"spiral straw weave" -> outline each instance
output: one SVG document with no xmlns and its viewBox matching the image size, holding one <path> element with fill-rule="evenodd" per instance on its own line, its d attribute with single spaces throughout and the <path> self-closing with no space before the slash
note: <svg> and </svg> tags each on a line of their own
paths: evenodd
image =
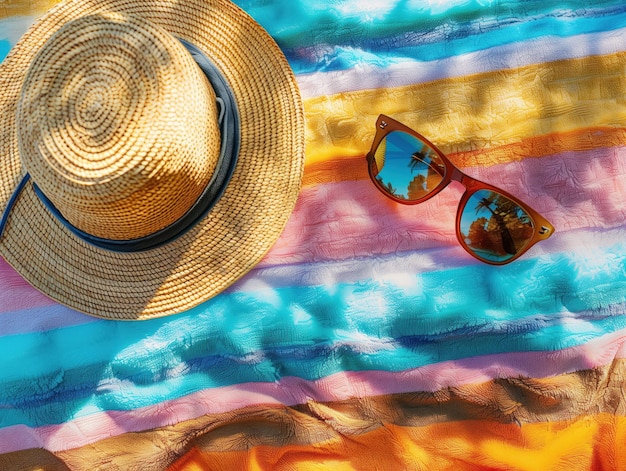
<svg viewBox="0 0 626 471">
<path fill-rule="evenodd" d="M 41 49 L 32 64 L 24 81 L 17 121 L 21 160 L 33 179 L 46 195 L 73 225 L 88 233 L 102 238 L 122 240 L 143 237 L 175 222 L 192 206 L 208 183 L 219 157 L 220 141 L 215 96 L 204 75 L 181 43 L 164 30 L 141 18 L 108 14 L 86 16 L 66 24 Z"/>
<path fill-rule="evenodd" d="M 225 192 L 206 218 L 177 240 L 161 248 L 135 253 L 118 253 L 99 249 L 75 237 L 44 207 L 29 183 L 16 200 L 0 243 L 0 253 L 31 284 L 58 301 L 87 314 L 114 319 L 145 319 L 184 311 L 222 291 L 258 263 L 281 233 L 299 192 L 304 156 L 304 123 L 302 106 L 294 76 L 281 52 L 269 35 L 239 8 L 224 0 L 187 0 L 172 2 L 108 0 L 62 2 L 39 19 L 15 46 L 0 67 L 0 209 L 4 208 L 26 171 L 73 225 L 100 237 L 125 239 L 147 234 L 177 219 L 195 200 L 214 170 L 219 143 L 215 104 L 209 84 L 176 37 L 196 45 L 208 55 L 229 81 L 236 99 L 241 123 L 241 145 L 237 167 Z M 87 39 L 99 28 L 108 30 L 102 45 Z M 93 53 L 98 55 L 98 67 L 84 67 Z M 136 62 L 137 53 L 151 58 Z"/>
</svg>

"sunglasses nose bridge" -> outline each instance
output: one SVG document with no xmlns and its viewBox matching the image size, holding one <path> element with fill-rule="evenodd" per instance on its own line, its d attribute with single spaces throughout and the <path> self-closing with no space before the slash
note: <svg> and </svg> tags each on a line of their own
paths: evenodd
<svg viewBox="0 0 626 471">
<path fill-rule="evenodd" d="M 463 172 L 448 160 L 448 164 L 450 172 L 450 180 L 455 181 L 460 183 L 469 190 L 471 189 L 472 185 L 476 180 Z"/>
</svg>

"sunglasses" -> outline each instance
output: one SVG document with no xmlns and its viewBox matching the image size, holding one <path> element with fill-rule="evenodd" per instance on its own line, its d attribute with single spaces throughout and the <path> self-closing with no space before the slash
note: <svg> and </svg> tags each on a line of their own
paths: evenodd
<svg viewBox="0 0 626 471">
<path fill-rule="evenodd" d="M 483 262 L 494 265 L 502 265 L 514 261 L 536 243 L 551 236 L 555 229 L 545 218 L 517 198 L 503 190 L 466 175 L 426 138 L 399 122 L 385 115 L 380 115 L 377 120 L 377 129 L 371 149 L 367 156 L 370 177 L 377 188 L 390 199 L 403 204 L 418 204 L 430 199 L 442 190 L 452 181 L 460 182 L 465 188 L 458 207 L 456 218 L 456 231 L 459 242 L 468 253 Z"/>
</svg>

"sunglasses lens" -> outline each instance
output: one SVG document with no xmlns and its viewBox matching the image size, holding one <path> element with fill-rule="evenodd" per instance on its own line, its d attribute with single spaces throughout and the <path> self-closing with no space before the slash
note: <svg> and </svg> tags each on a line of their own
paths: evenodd
<svg viewBox="0 0 626 471">
<path fill-rule="evenodd" d="M 479 259 L 497 263 L 502 263 L 508 261 L 520 252 L 532 238 L 534 231 L 532 219 L 517 203 L 505 196 L 493 191 L 483 189 L 474 192 L 465 205 L 461 213 L 460 228 L 463 239 L 467 248 Z"/>
<path fill-rule="evenodd" d="M 446 169 L 444 163 L 435 151 L 426 143 L 414 136 L 400 131 L 393 131 L 385 137 L 376 150 L 371 166 L 371 172 L 378 182 L 382 191 L 399 200 L 418 201 L 424 198 L 434 191 L 444 178 Z"/>
</svg>

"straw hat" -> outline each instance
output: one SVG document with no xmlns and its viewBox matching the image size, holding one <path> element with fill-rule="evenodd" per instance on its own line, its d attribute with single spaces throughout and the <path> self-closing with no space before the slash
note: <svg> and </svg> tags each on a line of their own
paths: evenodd
<svg viewBox="0 0 626 471">
<path fill-rule="evenodd" d="M 221 292 L 260 261 L 279 236 L 294 205 L 300 188 L 304 156 L 304 114 L 295 78 L 285 58 L 270 36 L 243 11 L 227 0 L 65 0 L 46 13 L 25 33 L 0 66 L 0 254 L 32 285 L 59 302 L 85 313 L 110 319 L 146 319 L 184 311 Z"/>
</svg>

